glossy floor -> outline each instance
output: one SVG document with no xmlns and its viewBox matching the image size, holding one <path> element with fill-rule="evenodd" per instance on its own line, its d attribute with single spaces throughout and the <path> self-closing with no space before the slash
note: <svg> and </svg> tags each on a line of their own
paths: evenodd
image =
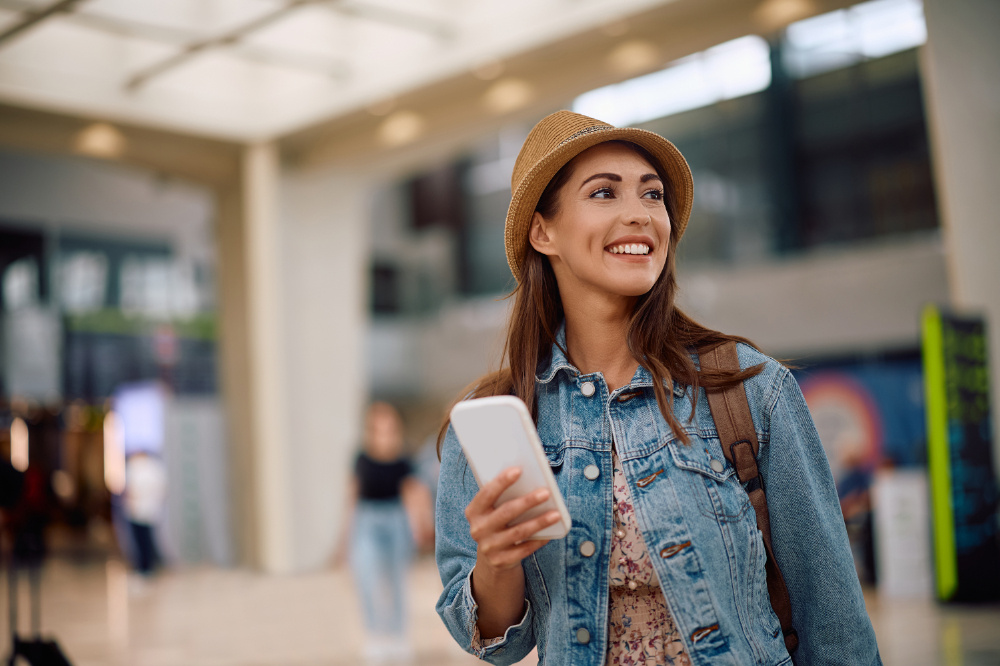
<svg viewBox="0 0 1000 666">
<path fill-rule="evenodd" d="M 166 572 L 143 586 L 117 561 L 83 564 L 54 559 L 47 564 L 42 575 L 42 633 L 55 636 L 75 666 L 334 666 L 363 663 L 364 638 L 349 572 L 339 569 L 298 576 L 267 576 L 243 570 L 203 568 Z M 940 606 L 929 601 L 889 601 L 870 593 L 868 602 L 886 666 L 1000 666 L 1000 605 L 969 607 Z M 424 558 L 413 569 L 411 587 L 413 665 L 457 666 L 481 663 L 458 650 L 432 609 L 441 587 L 432 561 Z M 21 627 L 28 628 L 27 580 L 21 584 Z M 2 627 L 7 627 L 6 580 L 3 591 Z M 0 638 L 0 654 L 8 654 L 9 638 Z M 523 663 L 535 663 L 532 655 Z"/>
</svg>

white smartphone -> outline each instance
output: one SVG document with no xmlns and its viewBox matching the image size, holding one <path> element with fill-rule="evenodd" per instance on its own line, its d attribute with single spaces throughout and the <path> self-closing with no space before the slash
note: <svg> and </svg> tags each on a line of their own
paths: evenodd
<svg viewBox="0 0 1000 666">
<path fill-rule="evenodd" d="M 523 401 L 513 396 L 497 396 L 463 401 L 454 406 L 450 414 L 451 422 L 480 488 L 509 467 L 521 467 L 521 476 L 498 498 L 495 507 L 540 488 L 547 488 L 550 492 L 549 499 L 525 512 L 510 524 L 518 524 L 555 509 L 560 515 L 559 521 L 533 534 L 529 539 L 562 539 L 570 531 L 571 519 L 546 457 L 529 411 Z"/>
</svg>

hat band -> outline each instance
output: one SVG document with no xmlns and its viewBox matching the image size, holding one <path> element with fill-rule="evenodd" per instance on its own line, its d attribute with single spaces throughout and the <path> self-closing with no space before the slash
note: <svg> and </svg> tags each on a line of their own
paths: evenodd
<svg viewBox="0 0 1000 666">
<path fill-rule="evenodd" d="M 612 126 L 606 125 L 599 125 L 585 128 L 573 134 L 562 141 L 559 145 L 561 146 L 582 136 L 596 132 L 616 129 Z"/>
</svg>

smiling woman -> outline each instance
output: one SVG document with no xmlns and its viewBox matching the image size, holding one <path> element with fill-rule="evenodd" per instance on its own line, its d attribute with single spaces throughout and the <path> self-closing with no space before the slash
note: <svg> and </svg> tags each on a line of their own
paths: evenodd
<svg viewBox="0 0 1000 666">
<path fill-rule="evenodd" d="M 443 426 L 437 514 L 437 560 L 444 587 L 436 610 L 464 649 L 494 664 L 513 664 L 535 647 L 544 664 L 790 664 L 792 651 L 801 664 L 881 664 L 855 571 L 829 467 L 797 384 L 785 367 L 758 351 L 748 340 L 703 327 L 676 308 L 675 251 L 689 219 L 693 189 L 687 163 L 672 144 L 651 132 L 614 126 L 563 110 L 541 120 L 528 136 L 515 164 L 505 235 L 508 263 L 517 281 L 501 370 L 478 379 L 462 396 L 517 395 L 531 408 L 543 447 L 573 521 L 567 537 L 549 542 L 527 538 L 560 519 L 555 511 L 518 523 L 519 516 L 546 500 L 548 490 L 496 503 L 521 473 L 514 468 L 477 488 L 450 424 Z M 732 467 L 712 415 L 705 394 L 743 385 L 759 447 L 759 481 Z M 769 573 L 777 564 L 791 596 L 790 623 L 769 604 Z M 766 485 L 774 542 L 766 544 L 756 518 L 760 484 Z M 734 349 L 739 367 L 707 369 L 699 360 L 723 347 Z"/>
</svg>

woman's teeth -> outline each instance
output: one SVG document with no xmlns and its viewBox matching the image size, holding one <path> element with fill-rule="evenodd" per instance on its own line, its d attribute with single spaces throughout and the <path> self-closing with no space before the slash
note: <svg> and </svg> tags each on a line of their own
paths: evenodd
<svg viewBox="0 0 1000 666">
<path fill-rule="evenodd" d="M 644 255 L 648 254 L 650 250 L 649 246 L 645 244 L 623 244 L 623 245 L 610 246 L 609 251 L 615 254 L 621 254 Z"/>
</svg>

